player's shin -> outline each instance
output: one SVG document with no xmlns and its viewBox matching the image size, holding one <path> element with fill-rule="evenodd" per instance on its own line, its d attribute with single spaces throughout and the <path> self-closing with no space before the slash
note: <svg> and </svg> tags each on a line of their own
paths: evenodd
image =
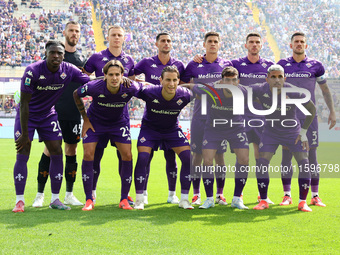
<svg viewBox="0 0 340 255">
<path fill-rule="evenodd" d="M 87 161 L 83 160 L 82 165 L 82 177 L 84 190 L 86 198 L 85 202 L 86 201 L 89 199 L 93 200 L 92 196 L 93 182 L 93 161 Z"/>
<path fill-rule="evenodd" d="M 269 162 L 267 159 L 261 158 L 257 160 L 256 167 L 256 175 L 259 193 L 260 193 L 261 200 L 263 200 L 267 199 L 267 195 L 269 182 L 269 174 L 268 172 Z"/>
<path fill-rule="evenodd" d="M 169 191 L 174 192 L 175 192 L 176 188 L 177 172 L 176 156 L 174 151 L 172 150 L 166 150 L 164 151 L 164 155 L 166 162 L 166 171 L 168 183 Z"/>
<path fill-rule="evenodd" d="M 311 148 L 309 152 L 309 163 L 311 174 L 311 187 L 312 197 L 316 196 L 318 195 L 319 185 L 319 181 L 320 175 L 318 167 L 317 155 L 317 151 L 316 148 Z"/>
<path fill-rule="evenodd" d="M 191 155 L 190 150 L 185 150 L 178 154 L 182 164 L 181 169 L 180 175 L 181 189 L 181 194 L 188 194 L 190 189 L 191 184 L 190 167 L 190 159 Z"/>
<path fill-rule="evenodd" d="M 44 193 L 44 189 L 48 178 L 49 173 L 50 161 L 50 157 L 46 156 L 43 152 L 38 167 L 38 175 L 37 179 L 38 183 L 38 192 L 40 193 Z"/>
<path fill-rule="evenodd" d="M 54 194 L 55 195 L 54 198 L 56 199 L 60 197 L 56 196 L 58 194 L 59 194 L 62 182 L 63 176 L 63 156 L 62 154 L 60 155 L 51 155 L 50 158 L 50 174 L 51 188 L 52 194 Z M 52 204 L 55 201 L 51 201 Z"/>
<path fill-rule="evenodd" d="M 66 192 L 72 192 L 73 190 L 73 186 L 76 179 L 77 167 L 78 165 L 76 161 L 76 156 L 67 156 L 66 154 L 65 174 L 66 184 Z"/>
<path fill-rule="evenodd" d="M 121 201 L 128 198 L 128 194 L 130 190 L 132 179 L 132 160 L 130 161 L 122 161 L 121 163 L 122 167 L 121 172 Z"/>
<path fill-rule="evenodd" d="M 138 195 L 143 194 L 143 192 L 145 185 L 146 167 L 149 161 L 150 154 L 146 152 L 140 152 L 139 154 L 138 152 L 138 157 L 137 162 L 135 168 L 134 177 L 136 192 L 136 201 L 137 199 Z"/>
<path fill-rule="evenodd" d="M 248 174 L 248 165 L 242 165 L 237 162 L 236 161 L 235 168 L 235 182 L 234 197 L 241 197 L 243 190 L 247 180 Z"/>
<path fill-rule="evenodd" d="M 285 149 L 283 149 L 282 152 L 281 171 L 281 177 L 283 188 L 285 195 L 291 195 L 291 181 L 293 174 L 292 161 L 291 163 L 292 158 L 292 154 L 289 150 Z"/>
<path fill-rule="evenodd" d="M 298 180 L 299 186 L 299 195 L 300 201 L 305 200 L 306 200 L 308 193 L 311 181 L 311 176 L 309 167 L 309 163 L 308 159 L 304 159 L 299 161 L 298 160 L 299 174 Z"/>
<path fill-rule="evenodd" d="M 95 192 L 98 180 L 100 173 L 101 168 L 100 167 L 100 163 L 103 156 L 104 150 L 104 148 L 100 148 L 96 147 L 93 164 L 93 189 L 95 194 Z"/>
<path fill-rule="evenodd" d="M 17 154 L 17 157 L 16 162 L 14 168 L 14 181 L 16 193 L 17 197 L 19 195 L 24 195 L 25 185 L 26 185 L 27 173 L 27 166 L 28 156 L 26 155 L 21 154 Z"/>
</svg>

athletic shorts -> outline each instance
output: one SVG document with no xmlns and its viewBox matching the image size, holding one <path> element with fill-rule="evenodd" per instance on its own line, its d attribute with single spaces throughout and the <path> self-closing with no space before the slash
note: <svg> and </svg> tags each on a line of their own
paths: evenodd
<svg viewBox="0 0 340 255">
<path fill-rule="evenodd" d="M 242 148 L 249 149 L 249 145 L 247 137 L 247 135 L 244 128 L 239 128 L 231 130 L 218 130 L 211 128 L 206 128 L 204 132 L 204 136 L 202 144 L 202 149 L 209 149 L 226 151 L 227 149 L 227 141 L 229 144 L 231 149 L 240 149 Z"/>
<path fill-rule="evenodd" d="M 166 133 L 161 133 L 150 128 L 146 126 L 142 126 L 140 130 L 140 132 L 137 143 L 137 146 L 145 146 L 150 147 L 154 150 L 157 151 L 159 147 L 162 143 L 164 150 L 169 150 L 175 147 L 187 146 L 191 146 L 190 145 L 188 140 L 182 131 L 181 128 L 177 128 L 173 130 Z"/>
<path fill-rule="evenodd" d="M 39 137 L 39 142 L 46 141 L 62 140 L 62 133 L 59 125 L 58 118 L 58 114 L 54 113 L 41 120 L 35 120 L 31 118 L 29 118 L 28 123 L 28 132 L 30 141 L 33 141 L 34 134 L 35 130 L 37 130 Z M 17 140 L 21 134 L 21 132 L 20 114 L 18 113 L 16 116 L 15 120 L 14 131 L 14 139 Z"/>
<path fill-rule="evenodd" d="M 76 144 L 80 141 L 81 129 L 81 123 L 80 121 L 68 120 L 59 120 L 60 127 L 61 129 L 64 142 L 70 144 Z"/>
</svg>

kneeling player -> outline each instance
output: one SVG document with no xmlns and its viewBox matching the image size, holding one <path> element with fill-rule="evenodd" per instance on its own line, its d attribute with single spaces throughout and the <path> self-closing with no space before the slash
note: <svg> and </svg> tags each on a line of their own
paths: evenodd
<svg viewBox="0 0 340 255">
<path fill-rule="evenodd" d="M 103 67 L 104 75 L 104 80 L 94 81 L 83 86 L 74 91 L 74 98 L 78 108 L 84 120 L 82 132 L 84 152 L 84 156 L 82 166 L 82 174 L 84 189 L 86 197 L 86 203 L 82 210 L 87 211 L 92 210 L 94 206 L 92 194 L 93 186 L 93 161 L 97 144 L 101 137 L 106 136 L 110 138 L 110 140 L 115 142 L 115 145 L 119 151 L 122 159 L 121 174 L 121 200 L 119 207 L 123 209 L 132 209 L 127 200 L 128 193 L 130 189 L 132 177 L 132 164 L 131 141 L 130 133 L 129 118 L 123 111 L 127 106 L 127 101 L 139 91 L 141 87 L 140 83 L 132 82 L 131 87 L 126 88 L 121 84 L 123 80 L 124 68 L 119 60 L 111 60 Z M 80 97 L 92 96 L 93 101 L 87 113 L 85 112 L 84 105 Z"/>
<path fill-rule="evenodd" d="M 275 111 L 269 115 L 266 115 L 266 124 L 261 138 L 260 149 L 260 158 L 256 165 L 256 174 L 261 201 L 254 209 L 259 210 L 267 209 L 269 207 L 266 201 L 269 182 L 269 175 L 268 171 L 269 163 L 279 145 L 287 146 L 293 154 L 298 164 L 299 170 L 299 175 L 298 179 L 299 185 L 300 198 L 298 210 L 309 212 L 313 211 L 307 206 L 306 199 L 308 193 L 311 180 L 311 174 L 308 165 L 308 152 L 309 148 L 308 141 L 306 134 L 307 130 L 315 115 L 315 107 L 311 100 L 302 105 L 312 114 L 307 116 L 305 121 L 301 127 L 296 115 L 296 108 L 295 104 L 286 106 L 286 115 L 281 114 L 283 102 L 281 95 L 283 89 L 288 88 L 295 88 L 285 82 L 284 69 L 278 65 L 272 65 L 268 70 L 268 75 L 267 82 L 256 86 L 252 86 L 253 93 L 260 101 L 264 109 L 271 108 L 273 99 L 277 99 L 277 105 Z M 299 91 L 294 93 L 289 90 L 283 99 L 298 99 L 306 97 Z M 276 89 L 277 94 L 274 93 Z"/>
<path fill-rule="evenodd" d="M 189 209 L 193 209 L 188 199 L 188 195 L 191 183 L 190 168 L 190 149 L 189 142 L 178 125 L 178 116 L 181 110 L 191 101 L 191 94 L 190 90 L 177 86 L 180 80 L 180 75 L 176 67 L 172 66 L 168 66 L 163 69 L 160 80 L 162 86 L 150 86 L 145 88 L 139 93 L 138 97 L 144 100 L 146 104 L 137 146 L 138 150 L 138 158 L 135 169 L 134 177 L 135 181 L 136 193 L 135 209 L 144 210 L 144 199 L 143 192 L 145 184 L 146 173 L 146 169 L 150 156 L 151 150 L 156 150 L 162 144 L 168 149 L 172 149 L 179 157 L 182 164 L 180 176 L 181 188 L 181 199 L 179 203 L 179 208 Z"/>
</svg>

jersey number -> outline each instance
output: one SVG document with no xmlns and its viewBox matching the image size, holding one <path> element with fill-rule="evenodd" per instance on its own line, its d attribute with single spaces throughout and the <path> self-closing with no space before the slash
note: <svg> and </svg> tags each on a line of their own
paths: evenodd
<svg viewBox="0 0 340 255">
<path fill-rule="evenodd" d="M 312 145 L 316 145 L 317 143 L 317 131 L 312 131 L 312 137 L 313 135 L 312 140 Z"/>
<path fill-rule="evenodd" d="M 81 124 L 75 124 L 75 125 L 72 131 L 75 135 L 79 135 L 81 131 Z"/>
<path fill-rule="evenodd" d="M 242 142 L 246 140 L 247 141 L 248 141 L 247 136 L 245 132 L 241 133 L 238 133 L 237 136 L 240 140 L 240 142 Z"/>
<path fill-rule="evenodd" d="M 129 136 L 129 129 L 127 126 L 126 128 L 122 127 L 119 129 L 122 130 L 122 137 L 126 137 Z"/>
<path fill-rule="evenodd" d="M 61 130 L 60 129 L 59 122 L 57 121 L 53 121 L 52 120 L 51 125 L 53 125 L 53 132 L 57 132 Z"/>
</svg>

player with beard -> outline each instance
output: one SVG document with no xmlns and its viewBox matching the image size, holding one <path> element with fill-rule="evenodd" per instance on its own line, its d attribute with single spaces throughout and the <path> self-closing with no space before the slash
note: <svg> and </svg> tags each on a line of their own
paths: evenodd
<svg viewBox="0 0 340 255">
<path fill-rule="evenodd" d="M 79 112 L 73 100 L 73 91 L 83 84 L 71 82 L 66 88 L 55 107 L 58 114 L 58 119 L 62 133 L 65 145 L 65 155 L 66 157 L 65 172 L 64 176 L 66 180 L 66 193 L 64 201 L 64 204 L 77 205 L 83 205 L 73 194 L 73 187 L 76 179 L 77 167 L 76 153 L 77 151 L 77 144 L 80 140 L 81 120 Z M 74 21 L 69 21 L 66 25 L 63 34 L 65 37 L 65 50 L 64 61 L 71 63 L 81 69 L 82 69 L 85 63 L 85 57 L 75 48 L 80 38 L 81 29 L 79 23 Z M 42 207 L 44 200 L 44 189 L 49 175 L 50 155 L 46 146 L 45 146 L 44 151 L 40 160 L 39 164 L 37 181 L 38 179 L 38 191 L 32 206 L 35 207 Z"/>
<path fill-rule="evenodd" d="M 284 68 L 286 77 L 288 82 L 298 87 L 304 88 L 309 90 L 312 96 L 311 100 L 315 103 L 315 88 L 317 82 L 321 89 L 325 101 L 328 107 L 330 113 L 328 119 L 329 129 L 333 128 L 336 123 L 336 116 L 334 108 L 333 99 L 326 80 L 325 73 L 325 69 L 321 62 L 306 56 L 305 51 L 308 47 L 305 34 L 301 32 L 297 32 L 292 35 L 291 40 L 290 47 L 293 51 L 293 55 L 290 58 L 282 59 L 277 63 Z M 319 179 L 320 177 L 318 169 L 317 152 L 317 148 L 319 144 L 318 139 L 318 121 L 316 115 L 312 123 L 309 127 L 307 132 L 307 136 L 310 143 L 310 150 L 308 156 L 311 172 L 311 205 L 314 205 L 324 207 L 326 206 L 321 200 L 318 193 L 319 189 Z M 291 194 L 291 180 L 293 173 L 291 160 L 292 156 L 291 152 L 285 147 L 283 147 L 282 154 L 281 170 L 281 175 L 284 192 L 283 200 L 280 205 L 288 205 L 292 203 Z M 297 115 L 302 125 L 306 120 L 306 116 L 298 110 Z"/>
<path fill-rule="evenodd" d="M 176 66 L 180 74 L 183 75 L 184 71 L 184 64 L 180 61 L 174 58 L 172 58 L 170 53 L 172 49 L 172 42 L 171 38 L 169 34 L 165 32 L 159 33 L 156 37 L 156 42 L 155 44 L 158 49 L 158 55 L 154 56 L 150 58 L 145 58 L 136 64 L 135 69 L 135 75 L 138 75 L 142 73 L 145 75 L 145 81 L 155 85 L 160 85 L 160 77 L 163 69 L 167 66 Z M 176 160 L 176 153 L 172 150 L 164 150 L 164 157 L 166 160 L 166 172 L 168 181 L 168 185 L 169 193 L 167 201 L 169 203 L 178 204 L 179 200 L 176 194 L 177 167 Z M 148 198 L 147 187 L 150 170 L 150 164 L 148 164 L 146 171 L 146 176 L 144 192 L 144 204 L 148 204 Z M 153 156 L 153 152 L 151 152 L 150 161 L 151 161 Z M 165 147 L 161 145 L 161 150 Z"/>
</svg>

